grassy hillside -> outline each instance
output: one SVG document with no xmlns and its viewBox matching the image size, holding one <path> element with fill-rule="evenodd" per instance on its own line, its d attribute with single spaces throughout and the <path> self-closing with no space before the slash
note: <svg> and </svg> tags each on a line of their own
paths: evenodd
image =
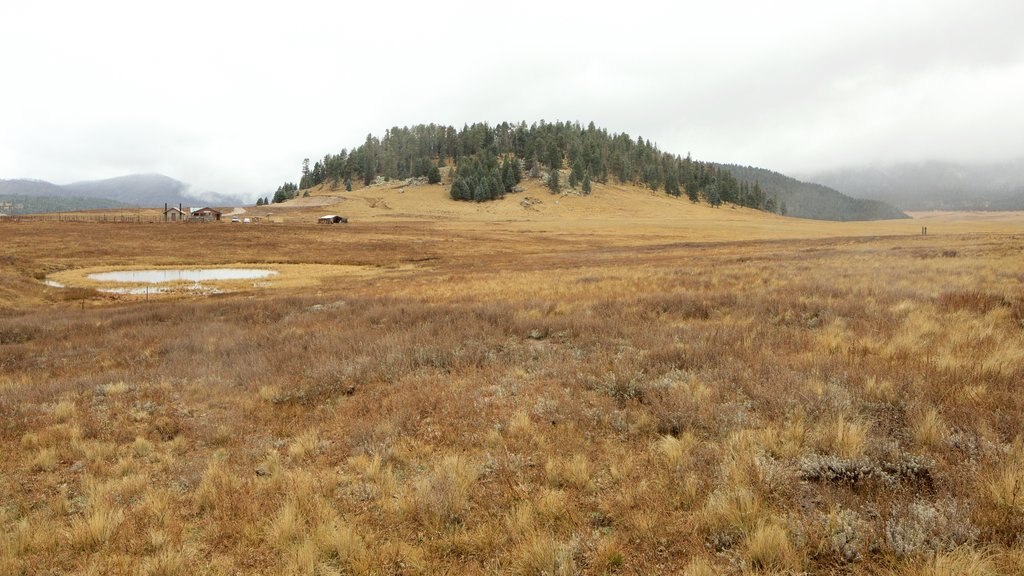
<svg viewBox="0 0 1024 576">
<path fill-rule="evenodd" d="M 854 198 L 822 185 L 800 181 L 782 174 L 761 168 L 733 165 L 720 165 L 740 179 L 757 181 L 768 196 L 786 204 L 786 215 L 802 218 L 843 221 L 900 219 L 909 217 L 898 209 L 881 201 Z"/>
<path fill-rule="evenodd" d="M 491 202 L 458 202 L 450 200 L 447 174 L 443 183 L 435 185 L 407 185 L 405 181 L 395 181 L 367 186 L 356 185 L 352 192 L 326 184 L 310 189 L 311 196 L 249 210 L 254 214 L 268 213 L 313 222 L 317 215 L 337 213 L 347 216 L 354 222 L 397 221 L 428 221 L 452 227 L 478 228 L 483 225 L 512 230 L 548 231 L 553 234 L 563 234 L 568 231 L 616 236 L 626 243 L 638 233 L 667 234 L 690 241 L 739 239 L 798 238 L 869 234 L 904 234 L 920 232 L 920 225 L 909 219 L 878 221 L 862 220 L 839 223 L 830 221 L 784 217 L 774 213 L 731 205 L 713 207 L 705 202 L 692 202 L 684 196 L 678 198 L 640 186 L 595 183 L 589 196 L 574 192 L 553 195 L 540 179 L 525 179 L 522 191 Z M 970 229 L 955 222 L 945 223 L 945 231 Z M 987 227 L 987 223 L 979 222 L 972 225 Z"/>
</svg>

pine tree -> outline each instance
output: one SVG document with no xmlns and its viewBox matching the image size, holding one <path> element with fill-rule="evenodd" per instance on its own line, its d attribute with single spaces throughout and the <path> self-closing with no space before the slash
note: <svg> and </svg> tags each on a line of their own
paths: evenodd
<svg viewBox="0 0 1024 576">
<path fill-rule="evenodd" d="M 504 191 L 506 193 L 512 192 L 516 183 L 512 169 L 512 162 L 506 157 L 503 161 L 501 167 L 501 179 Z"/>
<path fill-rule="evenodd" d="M 585 172 L 583 177 L 582 184 L 582 191 L 585 195 L 589 195 L 592 191 L 591 187 L 591 183 L 590 176 L 589 172 Z"/>
<path fill-rule="evenodd" d="M 427 173 L 428 184 L 436 184 L 441 182 L 441 176 L 439 168 L 436 166 L 431 166 Z"/>
<path fill-rule="evenodd" d="M 581 182 L 584 176 L 584 170 L 582 161 L 578 158 L 573 164 L 569 179 L 569 184 L 571 188 L 575 189 L 577 185 Z"/>
<path fill-rule="evenodd" d="M 548 179 L 548 183 L 547 184 L 552 193 L 560 193 L 559 170 L 552 170 Z"/>
<path fill-rule="evenodd" d="M 347 192 L 351 192 L 353 183 L 350 177 L 346 177 L 344 181 L 344 185 L 345 189 Z"/>
<path fill-rule="evenodd" d="M 667 194 L 677 197 L 681 195 L 678 178 L 676 171 L 670 167 L 666 172 L 665 179 L 665 190 Z"/>
<path fill-rule="evenodd" d="M 487 177 L 478 178 L 477 187 L 473 195 L 473 199 L 478 202 L 489 200 L 493 199 L 494 195 L 491 178 Z"/>
<path fill-rule="evenodd" d="M 553 171 L 561 168 L 563 156 L 561 149 L 556 144 L 551 144 L 548 150 L 548 164 Z"/>
<path fill-rule="evenodd" d="M 687 196 L 690 201 L 694 203 L 698 203 L 700 199 L 698 187 L 695 182 L 690 184 L 686 185 L 685 189 Z"/>
<path fill-rule="evenodd" d="M 716 207 L 720 206 L 722 202 L 722 199 L 719 193 L 717 184 L 710 184 L 705 190 L 705 195 L 708 201 L 711 206 Z"/>
<path fill-rule="evenodd" d="M 656 165 L 650 165 L 647 170 L 644 179 L 646 184 L 652 191 L 656 191 L 660 186 L 661 183 L 660 172 Z"/>
<path fill-rule="evenodd" d="M 472 194 L 468 187 L 467 182 L 463 179 L 457 177 L 453 182 L 452 187 L 450 191 L 450 195 L 453 200 L 472 200 Z"/>
<path fill-rule="evenodd" d="M 373 155 L 373 150 L 370 149 L 371 139 L 368 135 L 366 149 L 364 152 L 363 164 L 363 179 L 364 185 L 370 185 L 374 180 L 377 167 Z"/>
</svg>

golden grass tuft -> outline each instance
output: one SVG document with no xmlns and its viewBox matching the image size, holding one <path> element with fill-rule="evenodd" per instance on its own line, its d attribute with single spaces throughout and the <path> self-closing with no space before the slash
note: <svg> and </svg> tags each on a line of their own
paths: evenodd
<svg viewBox="0 0 1024 576">
<path fill-rule="evenodd" d="M 321 442 L 319 432 L 314 429 L 310 429 L 295 437 L 288 447 L 288 455 L 294 459 L 300 459 L 316 455 L 320 451 Z"/>
<path fill-rule="evenodd" d="M 353 526 L 334 520 L 318 527 L 315 532 L 315 536 L 318 547 L 328 559 L 338 564 L 344 569 L 355 572 L 364 572 L 368 567 L 367 563 L 369 559 L 366 545 Z"/>
<path fill-rule="evenodd" d="M 746 487 L 738 486 L 734 487 L 721 488 L 710 494 L 700 512 L 700 519 L 705 529 L 713 532 L 722 531 L 737 531 L 744 534 L 749 534 L 757 528 L 765 513 L 763 505 L 759 497 Z"/>
<path fill-rule="evenodd" d="M 154 448 L 152 442 L 139 435 L 132 444 L 132 451 L 137 457 L 144 458 L 152 454 Z"/>
<path fill-rule="evenodd" d="M 689 561 L 683 571 L 683 576 L 717 576 L 721 573 L 713 564 L 703 557 L 698 557 Z"/>
<path fill-rule="evenodd" d="M 800 565 L 799 558 L 786 529 L 782 526 L 774 522 L 766 522 L 757 527 L 747 540 L 744 552 L 744 558 L 750 566 L 759 571 L 766 570 L 773 571 L 795 571 Z"/>
<path fill-rule="evenodd" d="M 850 420 L 844 415 L 839 415 L 822 429 L 819 439 L 819 447 L 829 453 L 845 458 L 859 458 L 863 455 L 868 443 L 868 426 L 856 420 Z"/>
<path fill-rule="evenodd" d="M 119 381 L 119 382 L 102 385 L 100 388 L 104 395 L 109 396 L 119 396 L 124 394 L 129 391 L 131 387 L 125 381 Z"/>
<path fill-rule="evenodd" d="M 280 453 L 275 450 L 271 450 L 256 469 L 257 476 L 267 477 L 271 480 L 279 480 L 284 470 L 282 465 Z"/>
<path fill-rule="evenodd" d="M 146 576 L 177 576 L 189 573 L 193 566 L 190 560 L 183 551 L 166 549 L 160 552 L 144 564 L 140 572 Z"/>
<path fill-rule="evenodd" d="M 194 495 L 194 500 L 200 511 L 208 511 L 216 509 L 227 498 L 233 497 L 239 489 L 241 484 L 239 480 L 220 459 L 215 458 L 210 462 Z"/>
<path fill-rule="evenodd" d="M 678 437 L 668 436 L 663 436 L 656 441 L 654 445 L 654 450 L 665 464 L 672 470 L 679 470 L 684 466 L 697 442 L 692 433 L 688 432 Z"/>
<path fill-rule="evenodd" d="M 0 538 L 0 556 L 6 557 L 12 559 L 29 551 L 32 545 L 34 532 L 33 526 L 28 518 L 22 518 L 11 526 L 11 531 Z"/>
<path fill-rule="evenodd" d="M 437 528 L 447 524 L 462 522 L 470 507 L 473 488 L 478 476 L 478 468 L 467 459 L 459 455 L 449 455 L 441 459 L 430 473 L 414 482 L 410 493 L 406 495 L 402 502 L 402 507 L 407 515 L 417 518 L 425 526 Z"/>
<path fill-rule="evenodd" d="M 562 457 L 550 458 L 545 465 L 545 473 L 549 484 L 555 487 L 569 487 L 581 490 L 591 485 L 591 472 L 589 460 L 582 454 L 577 454 L 567 459 Z"/>
<path fill-rule="evenodd" d="M 891 403 L 895 401 L 897 397 L 895 386 L 890 380 L 873 376 L 869 376 L 864 379 L 863 387 L 863 391 L 867 399 L 877 402 Z"/>
<path fill-rule="evenodd" d="M 1001 573 L 996 567 L 990 555 L 982 551 L 965 548 L 958 548 L 951 551 L 938 553 L 924 560 L 916 559 L 911 560 L 892 572 L 895 576 L 995 576 Z M 1015 568 L 1020 569 L 1021 565 Z"/>
<path fill-rule="evenodd" d="M 59 463 L 59 458 L 57 448 L 43 448 L 38 451 L 31 461 L 30 466 L 33 471 L 42 472 L 47 472 L 55 470 Z"/>
<path fill-rule="evenodd" d="M 567 519 L 569 511 L 569 504 L 567 494 L 562 490 L 546 488 L 541 490 L 540 494 L 535 498 L 533 509 L 541 521 L 546 525 L 552 525 Z"/>
<path fill-rule="evenodd" d="M 269 403 L 277 403 L 284 399 L 281 389 L 277 386 L 271 385 L 263 385 L 258 390 L 258 394 L 260 398 Z"/>
<path fill-rule="evenodd" d="M 569 546 L 546 534 L 535 533 L 522 542 L 517 548 L 513 573 L 525 576 L 569 576 L 577 573 L 577 567 L 573 552 Z"/>
<path fill-rule="evenodd" d="M 161 529 L 152 529 L 147 532 L 146 546 L 148 550 L 155 551 L 160 551 L 169 543 L 169 537 L 167 532 Z"/>
<path fill-rule="evenodd" d="M 293 501 L 289 500 L 280 507 L 268 525 L 268 538 L 283 550 L 287 550 L 298 539 L 303 523 L 300 507 Z"/>
<path fill-rule="evenodd" d="M 621 544 L 616 538 L 610 537 L 605 537 L 600 540 L 595 548 L 593 564 L 595 568 L 604 573 L 613 573 L 617 572 L 623 568 L 626 562 L 626 558 Z"/>
<path fill-rule="evenodd" d="M 995 470 L 991 478 L 985 482 L 984 493 L 989 503 L 996 508 L 1017 513 L 1024 513 L 1024 466 L 1019 462 L 1010 462 Z"/>
<path fill-rule="evenodd" d="M 915 443 L 920 446 L 926 448 L 935 448 L 940 446 L 945 436 L 946 430 L 945 424 L 937 409 L 933 407 L 925 410 L 921 410 L 914 418 L 912 426 L 912 433 Z"/>
<path fill-rule="evenodd" d="M 114 535 L 124 520 L 124 511 L 100 505 L 95 507 L 87 515 L 75 518 L 72 522 L 70 530 L 70 539 L 73 546 L 78 549 L 93 550 L 108 542 Z"/>
<path fill-rule="evenodd" d="M 320 557 L 320 553 L 315 542 L 309 538 L 305 538 L 285 548 L 284 561 L 284 574 L 293 575 L 315 575 Z"/>
<path fill-rule="evenodd" d="M 39 434 L 30 432 L 23 435 L 20 440 L 20 445 L 22 449 L 29 450 L 34 449 L 40 446 L 40 438 Z"/>
<path fill-rule="evenodd" d="M 76 407 L 74 402 L 69 399 L 63 399 L 54 406 L 52 410 L 52 414 L 55 420 L 59 422 L 64 422 L 73 418 L 76 413 Z"/>
</svg>

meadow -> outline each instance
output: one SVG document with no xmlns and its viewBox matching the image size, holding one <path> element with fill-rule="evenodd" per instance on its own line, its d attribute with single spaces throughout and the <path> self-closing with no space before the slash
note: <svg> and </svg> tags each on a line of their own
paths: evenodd
<svg viewBox="0 0 1024 576">
<path fill-rule="evenodd" d="M 592 198 L 556 197 L 534 190 L 486 205 L 439 203 L 440 189 L 320 191 L 338 204 L 272 208 L 290 215 L 285 225 L 0 222 L 0 574 L 848 574 L 1007 574 L 1024 572 L 1024 232 L 1024 219 L 929 215 L 927 237 L 920 234 L 922 220 L 846 224 L 801 221 L 739 209 L 714 209 L 634 191 L 599 188 Z M 97 293 L 92 286 L 50 289 L 40 279 L 85 268 L 183 265 L 291 266 L 286 282 L 204 296 L 127 297 Z M 319 211 L 350 215 L 346 227 L 305 223 Z M 640 199 L 627 207 L 616 199 L 628 193 Z"/>
</svg>

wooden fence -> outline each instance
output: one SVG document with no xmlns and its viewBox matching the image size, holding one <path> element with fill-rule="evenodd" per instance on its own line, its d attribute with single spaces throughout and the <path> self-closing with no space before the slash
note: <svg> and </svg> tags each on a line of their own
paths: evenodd
<svg viewBox="0 0 1024 576">
<path fill-rule="evenodd" d="M 76 214 L 48 213 L 47 214 L 15 215 L 0 217 L 0 224 L 7 222 L 96 222 L 119 223 L 155 223 L 159 221 L 157 217 L 152 216 L 132 215 L 88 214 Z"/>
</svg>

